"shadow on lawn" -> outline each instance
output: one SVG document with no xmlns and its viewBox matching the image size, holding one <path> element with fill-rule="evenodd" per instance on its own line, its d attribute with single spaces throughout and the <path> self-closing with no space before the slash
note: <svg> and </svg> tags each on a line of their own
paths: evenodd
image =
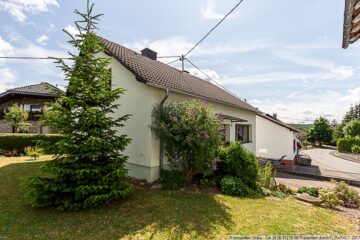
<svg viewBox="0 0 360 240">
<path fill-rule="evenodd" d="M 0 205 L 6 206 L 4 211 L 13 213 L 6 216 L 7 233 L 3 232 L 4 236 L 13 237 L 38 237 L 46 239 L 100 239 L 143 238 L 147 239 L 156 238 L 181 238 L 185 236 L 192 239 L 200 237 L 207 238 L 218 232 L 230 231 L 234 225 L 228 207 L 221 203 L 216 196 L 193 193 L 174 192 L 159 190 L 150 190 L 137 188 L 131 196 L 124 200 L 115 201 L 104 207 L 87 211 L 71 212 L 62 212 L 52 209 L 36 210 L 30 208 L 25 200 L 20 197 L 23 191 L 21 184 L 24 177 L 39 174 L 39 167 L 42 163 L 26 163 L 10 165 L 0 169 L 0 175 L 9 181 L 0 182 L 0 187 L 12 187 L 10 191 L 0 191 Z M 24 226 L 31 226 L 31 228 L 24 228 Z"/>
</svg>

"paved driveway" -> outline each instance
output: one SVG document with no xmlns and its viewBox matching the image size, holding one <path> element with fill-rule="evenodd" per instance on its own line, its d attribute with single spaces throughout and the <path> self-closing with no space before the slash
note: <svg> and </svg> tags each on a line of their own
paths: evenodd
<svg viewBox="0 0 360 240">
<path fill-rule="evenodd" d="M 360 178 L 360 163 L 358 163 L 350 161 L 340 158 L 334 156 L 329 153 L 335 150 L 330 149 L 316 148 L 314 149 L 313 149 L 302 151 L 307 154 L 311 157 L 312 161 L 312 165 L 316 165 L 319 166 L 320 170 L 324 170 L 325 171 L 327 170 L 337 172 L 335 171 L 358 174 Z"/>
</svg>

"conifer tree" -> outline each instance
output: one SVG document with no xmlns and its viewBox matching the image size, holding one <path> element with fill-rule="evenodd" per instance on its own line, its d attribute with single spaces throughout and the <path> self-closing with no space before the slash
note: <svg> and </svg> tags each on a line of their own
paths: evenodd
<svg viewBox="0 0 360 240">
<path fill-rule="evenodd" d="M 51 105 L 45 115 L 45 122 L 54 129 L 61 131 L 65 137 L 54 146 L 46 146 L 58 154 L 53 159 L 42 166 L 43 170 L 48 173 L 48 177 L 32 177 L 27 180 L 27 195 L 33 207 L 55 207 L 62 210 L 88 209 L 114 199 L 126 197 L 131 191 L 131 187 L 124 182 L 127 172 L 124 165 L 128 157 L 122 154 L 130 140 L 127 136 L 119 133 L 129 115 L 115 117 L 114 111 L 120 106 L 116 102 L 125 90 L 119 88 L 112 90 L 110 85 L 111 81 L 111 73 L 108 66 L 110 60 L 98 56 L 104 50 L 95 32 L 100 15 L 92 15 L 94 5 L 87 2 L 87 13 L 81 13 L 75 9 L 76 14 L 83 19 L 75 22 L 79 34 L 73 36 L 64 30 L 72 39 L 68 42 L 79 51 L 77 55 L 69 53 L 73 61 L 72 65 L 67 64 L 64 60 L 59 59 L 57 62 L 64 73 L 65 77 L 69 82 L 66 93 L 61 97 L 57 103 Z"/>
</svg>

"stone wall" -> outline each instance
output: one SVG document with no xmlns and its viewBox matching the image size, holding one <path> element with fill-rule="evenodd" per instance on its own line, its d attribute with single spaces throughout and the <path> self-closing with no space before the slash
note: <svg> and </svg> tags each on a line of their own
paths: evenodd
<svg viewBox="0 0 360 240">
<path fill-rule="evenodd" d="M 48 134 L 55 133 L 54 131 L 53 131 L 48 127 L 47 126 L 41 127 L 40 122 L 36 121 L 26 121 L 29 123 L 33 125 L 30 128 L 30 133 Z M 12 133 L 12 128 L 11 124 L 7 123 L 4 121 L 0 121 L 0 133 Z"/>
</svg>

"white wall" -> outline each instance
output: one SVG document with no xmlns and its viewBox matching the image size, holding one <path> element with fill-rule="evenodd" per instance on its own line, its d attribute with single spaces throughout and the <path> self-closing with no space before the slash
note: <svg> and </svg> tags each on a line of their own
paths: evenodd
<svg viewBox="0 0 360 240">
<path fill-rule="evenodd" d="M 244 144 L 244 147 L 255 154 L 256 146 L 255 148 L 256 136 L 256 126 L 255 128 L 256 121 L 256 117 L 255 113 L 248 111 L 214 102 L 202 100 L 206 104 L 211 105 L 216 113 L 220 113 L 236 117 L 246 120 L 248 121 L 242 124 L 252 125 L 251 126 L 252 131 L 250 135 L 251 142 Z M 151 102 L 153 106 L 161 101 L 166 95 L 166 90 L 152 87 L 148 87 L 151 89 Z M 155 139 L 155 136 L 153 136 L 152 147 L 152 164 L 159 165 L 159 160 L 160 152 L 159 141 Z M 170 92 L 169 96 L 164 104 L 175 101 L 181 101 L 193 99 L 193 97 L 179 93 L 175 92 Z M 223 123 L 231 125 L 229 129 L 230 131 L 230 141 L 235 141 L 235 125 L 240 123 L 231 123 L 228 119 Z M 166 159 L 165 162 L 166 165 Z"/>
<path fill-rule="evenodd" d="M 154 105 L 159 104 L 166 94 L 166 90 L 148 86 L 136 80 L 135 76 L 115 59 L 111 57 L 111 62 L 110 67 L 112 71 L 112 88 L 123 88 L 127 90 L 117 102 L 121 105 L 119 109 L 115 114 L 117 117 L 128 113 L 132 115 L 126 123 L 124 128 L 120 128 L 118 132 L 127 134 L 132 140 L 124 153 L 129 157 L 127 167 L 129 170 L 129 175 L 138 178 L 153 181 L 157 179 L 159 175 L 159 159 L 160 145 L 149 127 L 151 123 L 151 113 Z M 203 100 L 205 104 L 209 104 L 213 107 L 216 113 L 220 113 L 236 117 L 247 120 L 246 124 L 251 125 L 251 132 L 250 134 L 251 142 L 243 144 L 247 149 L 254 153 L 256 150 L 255 141 L 256 143 L 256 115 L 252 112 L 225 105 L 218 103 Z M 193 97 L 179 93 L 171 92 L 165 104 L 174 101 L 180 101 L 192 99 Z M 235 141 L 235 124 L 226 119 L 226 123 L 230 124 L 230 141 Z M 107 55 L 101 54 L 102 57 L 108 57 Z"/>
<path fill-rule="evenodd" d="M 288 160 L 293 160 L 296 154 L 293 148 L 293 141 L 296 137 L 296 133 L 290 130 L 264 118 L 256 115 L 256 125 L 257 129 L 256 134 L 256 156 L 273 159 L 280 159 L 284 155 L 288 155 L 283 159 Z"/>
</svg>

